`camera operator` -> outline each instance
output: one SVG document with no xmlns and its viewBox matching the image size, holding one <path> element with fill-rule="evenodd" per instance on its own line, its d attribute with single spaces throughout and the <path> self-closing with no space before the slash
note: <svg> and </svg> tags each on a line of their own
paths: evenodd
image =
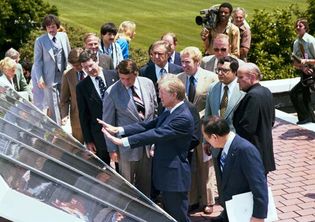
<svg viewBox="0 0 315 222">
<path fill-rule="evenodd" d="M 240 35 L 239 28 L 232 23 L 230 21 L 230 17 L 233 10 L 232 4 L 228 3 L 222 3 L 219 7 L 218 12 L 217 21 L 215 21 L 215 24 L 213 28 L 208 27 L 204 27 L 200 34 L 202 39 L 204 43 L 205 51 L 205 55 L 210 55 L 214 54 L 213 47 L 213 41 L 217 35 L 221 33 L 225 34 L 229 36 L 230 44 L 230 53 L 235 56 L 238 57 L 240 56 Z"/>
<path fill-rule="evenodd" d="M 247 62 L 247 55 L 249 51 L 251 42 L 251 33 L 250 28 L 246 21 L 245 22 L 246 13 L 245 9 L 238 7 L 237 8 L 233 10 L 232 16 L 232 20 L 233 24 L 237 26 L 239 28 L 240 34 L 240 59 L 245 60 L 243 61 Z"/>
</svg>

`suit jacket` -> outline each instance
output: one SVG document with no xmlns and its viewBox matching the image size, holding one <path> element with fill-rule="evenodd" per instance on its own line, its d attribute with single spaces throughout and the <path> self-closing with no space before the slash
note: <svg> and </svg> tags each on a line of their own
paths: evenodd
<svg viewBox="0 0 315 222">
<path fill-rule="evenodd" d="M 159 93 L 158 88 L 157 79 L 155 69 L 155 65 L 152 61 L 152 63 L 149 63 L 142 67 L 139 71 L 139 75 L 151 79 L 154 84 L 156 92 L 158 104 L 158 112 L 160 115 L 160 113 L 162 109 L 162 105 L 160 103 Z M 183 72 L 183 68 L 180 66 L 170 63 L 168 63 L 168 68 L 167 72 L 169 73 L 176 74 Z"/>
<path fill-rule="evenodd" d="M 27 91 L 30 95 L 30 87 L 27 83 L 23 73 L 23 69 L 21 64 L 17 63 L 17 66 L 15 75 L 14 79 L 15 78 L 14 82 L 15 82 L 17 89 L 17 91 Z"/>
<path fill-rule="evenodd" d="M 161 191 L 176 192 L 185 192 L 189 191 L 191 183 L 191 175 L 190 166 L 188 162 L 187 157 L 194 129 L 193 118 L 187 104 L 183 103 L 170 114 L 168 111 L 164 112 L 158 117 L 151 121 L 146 121 L 124 126 L 125 135 L 128 136 L 128 140 L 131 148 L 138 147 L 142 145 L 155 143 L 155 152 L 152 165 L 153 166 L 152 173 L 153 183 L 156 189 Z"/>
<path fill-rule="evenodd" d="M 204 69 L 214 72 L 215 72 L 215 67 L 216 57 L 213 55 L 209 55 L 211 56 L 207 56 L 203 57 L 202 61 L 200 66 Z M 237 60 L 239 64 L 239 67 L 240 65 L 246 63 L 243 60 L 239 59 L 232 55 L 229 56 L 231 56 Z"/>
<path fill-rule="evenodd" d="M 103 102 L 103 119 L 105 122 L 115 126 L 122 126 L 142 121 L 139 116 L 137 109 L 133 100 L 128 91 L 121 81 L 119 80 L 106 91 Z M 151 120 L 154 118 L 157 105 L 156 95 L 154 87 L 153 82 L 147 78 L 143 77 L 137 77 L 136 81 L 139 83 L 142 96 L 142 100 L 144 104 L 145 108 L 145 120 Z M 108 152 L 119 152 L 121 160 L 134 161 L 138 161 L 142 158 L 143 152 L 143 146 L 138 149 L 127 149 L 123 147 L 119 147 L 113 143 L 109 139 L 105 137 Z"/>
<path fill-rule="evenodd" d="M 209 87 L 212 83 L 218 81 L 218 76 L 214 73 L 201 68 L 198 68 L 197 72 L 199 76 L 198 82 L 196 86 L 196 92 L 195 97 L 193 101 L 193 103 L 198 111 L 200 115 L 201 119 L 203 117 L 206 101 L 206 97 L 208 93 Z M 178 75 L 179 79 L 184 83 L 185 87 L 187 83 L 187 75 L 183 72 Z"/>
<path fill-rule="evenodd" d="M 205 114 L 206 118 L 208 116 L 215 115 L 219 115 L 221 93 L 222 83 L 220 82 L 216 82 L 218 83 L 212 84 L 209 88 L 209 90 L 206 101 Z M 235 132 L 235 130 L 233 124 L 233 118 L 235 111 L 235 110 L 242 99 L 244 96 L 246 94 L 239 89 L 239 85 L 237 82 L 236 84 L 232 92 L 231 91 L 231 96 L 228 102 L 227 108 L 225 112 L 225 114 L 223 118 L 226 120 L 229 125 L 231 131 Z"/>
<path fill-rule="evenodd" d="M 264 174 L 264 167 L 262 163 L 260 155 L 256 148 L 250 143 L 246 140 L 237 135 L 236 135 L 232 142 L 230 146 L 229 151 L 224 164 L 223 171 L 224 172 L 220 171 L 222 179 L 222 183 L 219 189 L 221 189 L 220 196 L 220 200 L 222 205 L 224 205 L 225 201 L 232 199 L 232 196 L 235 195 L 251 191 L 253 195 L 254 204 L 252 216 L 259 218 L 267 218 L 268 202 L 268 197 L 267 182 L 266 177 Z M 217 161 L 220 162 L 220 156 L 219 154 Z"/>
<path fill-rule="evenodd" d="M 77 103 L 79 111 L 79 117 L 83 135 L 85 143 L 93 142 L 96 146 L 97 149 L 102 150 L 106 150 L 106 145 L 103 133 L 101 131 L 101 125 L 97 123 L 96 118 L 102 119 L 102 113 L 103 109 L 102 100 L 99 95 L 95 88 L 91 79 L 88 75 L 87 77 L 78 83 L 76 88 L 77 98 Z M 118 76 L 115 70 L 102 70 L 105 78 L 107 88 L 118 80 Z"/>
<path fill-rule="evenodd" d="M 37 83 L 41 78 L 47 86 L 51 86 L 55 83 L 61 83 L 61 75 L 59 80 L 55 75 L 57 70 L 57 68 L 53 50 L 53 45 L 47 33 L 37 38 L 35 42 L 34 51 L 34 63 L 32 69 L 32 75 L 36 75 Z M 57 32 L 56 37 L 61 44 L 63 51 L 65 62 L 62 66 L 65 69 L 67 66 L 67 62 L 68 56 L 70 49 L 70 45 L 67 34 L 63 32 Z M 60 70 L 61 74 L 65 70 Z"/>
<path fill-rule="evenodd" d="M 69 115 L 69 109 L 70 111 L 70 116 L 71 124 L 72 128 L 81 128 L 80 124 L 78 106 L 77 107 L 77 102 L 76 87 L 79 82 L 77 72 L 72 68 L 64 73 L 62 80 L 60 98 L 60 104 L 61 118 L 63 118 Z"/>
<path fill-rule="evenodd" d="M 140 76 L 146 77 L 152 80 L 155 85 L 157 83 L 157 79 L 155 69 L 155 65 L 154 63 L 150 63 L 142 67 L 139 71 Z M 182 67 L 175 64 L 169 63 L 168 64 L 168 68 L 167 72 L 169 73 L 176 74 L 181 73 L 183 71 Z"/>
<path fill-rule="evenodd" d="M 179 66 L 182 66 L 181 61 L 180 53 L 179 52 L 175 52 L 174 60 L 173 64 L 175 64 Z"/>
<path fill-rule="evenodd" d="M 216 57 L 213 55 L 209 55 L 211 56 L 207 56 L 203 57 L 202 61 L 200 66 L 204 69 L 214 72 L 215 70 L 214 71 Z"/>
<path fill-rule="evenodd" d="M 107 70 L 112 70 L 114 69 L 113 62 L 112 58 L 109 56 L 105 54 L 100 54 L 98 60 L 99 58 L 99 63 L 98 65 L 104 69 Z"/>
<path fill-rule="evenodd" d="M 260 153 L 265 167 L 266 173 L 275 170 L 275 163 L 273 150 L 272 129 L 275 119 L 275 111 L 272 94 L 268 88 L 261 86 L 259 83 L 252 86 L 248 91 L 236 110 L 234 116 L 233 123 L 237 133 L 242 137 L 246 139 L 256 146 Z"/>
</svg>

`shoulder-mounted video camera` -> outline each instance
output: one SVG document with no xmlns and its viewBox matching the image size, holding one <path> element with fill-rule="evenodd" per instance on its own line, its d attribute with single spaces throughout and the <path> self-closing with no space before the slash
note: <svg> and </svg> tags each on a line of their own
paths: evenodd
<svg viewBox="0 0 315 222">
<path fill-rule="evenodd" d="M 208 9 L 206 9 L 200 10 L 200 16 L 196 16 L 195 21 L 197 25 L 201 25 L 209 30 L 215 28 L 217 20 L 218 12 L 218 8 L 213 6 Z"/>
</svg>

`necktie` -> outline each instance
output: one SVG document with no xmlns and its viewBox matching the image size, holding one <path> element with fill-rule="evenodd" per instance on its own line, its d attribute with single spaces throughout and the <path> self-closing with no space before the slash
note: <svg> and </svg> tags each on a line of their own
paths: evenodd
<svg viewBox="0 0 315 222">
<path fill-rule="evenodd" d="M 56 38 L 55 35 L 52 39 L 53 42 L 56 43 Z"/>
<path fill-rule="evenodd" d="M 79 80 L 80 81 L 84 79 L 85 77 L 84 76 L 84 72 L 82 70 L 78 72 Z"/>
<path fill-rule="evenodd" d="M 196 91 L 195 87 L 195 83 L 194 79 L 195 80 L 194 76 L 190 76 L 189 81 L 190 82 L 189 87 L 188 94 L 188 98 L 190 102 L 193 102 L 195 95 Z"/>
<path fill-rule="evenodd" d="M 223 167 L 224 167 L 227 155 L 223 150 L 220 157 L 220 165 L 221 171 L 223 171 Z"/>
<path fill-rule="evenodd" d="M 94 78 L 97 80 L 98 80 L 99 88 L 102 100 L 104 98 L 105 90 L 106 92 L 106 87 L 104 83 L 104 82 L 101 77 L 98 76 Z"/>
<path fill-rule="evenodd" d="M 166 69 L 162 68 L 160 71 L 160 77 L 161 79 L 166 72 L 167 72 Z"/>
<path fill-rule="evenodd" d="M 220 116 L 223 117 L 225 113 L 228 103 L 228 87 L 226 84 L 224 87 L 224 92 L 220 105 Z"/>
<path fill-rule="evenodd" d="M 142 120 L 144 120 L 145 113 L 145 109 L 143 101 L 141 99 L 136 92 L 134 88 L 134 86 L 131 86 L 130 88 L 132 92 L 133 99 L 137 109 L 139 115 Z"/>
<path fill-rule="evenodd" d="M 171 55 L 168 59 L 169 64 L 170 63 L 173 63 Z"/>
</svg>

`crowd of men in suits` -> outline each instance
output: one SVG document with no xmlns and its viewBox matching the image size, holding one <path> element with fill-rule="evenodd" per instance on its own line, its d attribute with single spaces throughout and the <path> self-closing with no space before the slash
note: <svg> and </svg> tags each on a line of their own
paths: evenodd
<svg viewBox="0 0 315 222">
<path fill-rule="evenodd" d="M 189 221 L 188 212 L 190 206 L 201 206 L 205 213 L 211 214 L 215 203 L 215 192 L 217 188 L 221 204 L 236 194 L 253 190 L 254 198 L 254 205 L 258 210 L 253 212 L 253 218 L 262 221 L 266 216 L 266 176 L 269 171 L 275 170 L 271 129 L 275 119 L 272 95 L 269 90 L 259 84 L 262 76 L 258 67 L 252 63 L 247 63 L 230 54 L 231 50 L 229 35 L 218 33 L 211 43 L 213 54 L 203 57 L 201 51 L 195 47 L 187 47 L 180 52 L 176 52 L 177 39 L 174 33 L 167 33 L 149 47 L 149 62 L 140 68 L 130 59 L 116 61 L 114 68 L 112 56 L 100 53 L 100 40 L 94 33 L 88 33 L 84 38 L 84 47 L 71 49 L 66 32 L 59 32 L 60 22 L 55 15 L 47 15 L 43 21 L 43 27 L 47 32 L 36 39 L 34 50 L 34 64 L 32 69 L 33 101 L 36 106 L 43 110 L 47 107 L 48 115 L 58 124 L 64 124 L 71 118 L 72 135 L 107 164 L 115 162 L 116 170 L 145 194 L 155 200 L 161 195 L 164 209 L 178 221 Z M 235 186 L 226 184 L 225 169 L 221 163 L 223 146 L 227 157 L 224 167 L 232 166 L 241 176 L 233 178 Z M 228 221 L 225 212 L 219 217 L 212 221 Z M 243 155 L 243 149 L 254 151 Z M 257 174 L 253 171 L 245 172 L 250 168 L 257 169 Z M 225 138 L 218 147 L 216 141 Z M 256 194 L 260 201 L 255 201 Z"/>
</svg>

